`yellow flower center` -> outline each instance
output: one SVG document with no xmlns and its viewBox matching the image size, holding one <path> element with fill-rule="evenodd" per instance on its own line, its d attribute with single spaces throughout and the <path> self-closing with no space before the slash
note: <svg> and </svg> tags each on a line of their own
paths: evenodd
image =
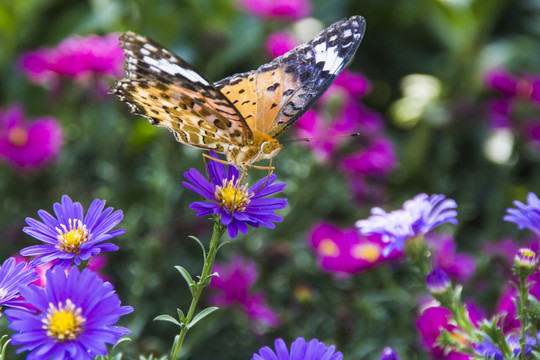
<svg viewBox="0 0 540 360">
<path fill-rule="evenodd" d="M 59 242 L 57 246 L 58 249 L 65 252 L 77 254 L 79 253 L 79 249 L 81 245 L 88 241 L 89 235 L 85 225 L 79 220 L 69 219 L 69 229 L 63 224 L 61 225 L 62 229 L 56 228 L 59 234 L 57 238 Z"/>
<path fill-rule="evenodd" d="M 15 127 L 8 132 L 8 141 L 12 144 L 16 146 L 23 147 L 21 146 L 27 145 L 26 144 L 28 140 L 28 134 L 27 130 L 23 127 Z"/>
<path fill-rule="evenodd" d="M 376 244 L 368 243 L 360 244 L 353 247 L 351 251 L 352 256 L 357 259 L 362 259 L 367 261 L 371 263 L 375 262 L 379 257 L 381 253 L 381 247 Z"/>
<path fill-rule="evenodd" d="M 215 195 L 216 200 L 222 208 L 224 208 L 230 212 L 228 213 L 239 212 L 243 212 L 246 208 L 250 201 L 252 194 L 248 193 L 247 185 L 240 186 L 237 184 L 235 184 L 234 178 L 231 180 L 223 180 L 223 186 L 216 186 Z"/>
<path fill-rule="evenodd" d="M 338 247 L 333 240 L 332 240 L 328 238 L 324 238 L 319 244 L 318 250 L 321 255 L 332 257 L 338 257 L 340 252 Z"/>
<path fill-rule="evenodd" d="M 59 303 L 57 308 L 50 302 L 46 319 L 41 320 L 44 322 L 43 329 L 47 330 L 47 335 L 59 342 L 64 342 L 77 339 L 78 336 L 82 333 L 84 324 L 86 319 L 81 316 L 81 308 L 76 308 L 69 298 L 68 298 L 64 307 L 62 303 Z"/>
</svg>

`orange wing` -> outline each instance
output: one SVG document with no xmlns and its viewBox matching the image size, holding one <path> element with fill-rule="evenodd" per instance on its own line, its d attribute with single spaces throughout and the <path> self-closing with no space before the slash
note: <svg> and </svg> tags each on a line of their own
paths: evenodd
<svg viewBox="0 0 540 360">
<path fill-rule="evenodd" d="M 221 91 L 241 113 L 251 129 L 256 129 L 273 137 L 277 137 L 298 120 L 328 88 L 344 68 L 356 51 L 363 37 L 365 29 L 365 20 L 360 16 L 354 16 L 333 24 L 321 32 L 308 42 L 299 46 L 294 49 L 253 71 L 241 74 L 236 74 L 215 83 L 215 87 Z"/>
<path fill-rule="evenodd" d="M 251 143 L 253 138 L 252 132 L 242 116 L 230 101 L 206 79 L 187 63 L 150 39 L 129 32 L 121 35 L 120 42 L 126 56 L 126 78 L 119 81 L 113 86 L 113 91 L 120 101 L 124 101 L 129 104 L 132 112 L 148 118 L 153 125 L 166 127 L 172 131 L 178 141 L 188 145 L 223 152 L 223 146 L 218 146 L 219 143 L 243 145 Z"/>
</svg>

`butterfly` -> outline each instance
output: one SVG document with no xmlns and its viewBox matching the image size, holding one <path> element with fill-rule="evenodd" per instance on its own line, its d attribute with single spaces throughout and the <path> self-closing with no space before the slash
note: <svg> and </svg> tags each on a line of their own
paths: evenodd
<svg viewBox="0 0 540 360">
<path fill-rule="evenodd" d="M 253 71 L 233 75 L 217 82 L 212 83 L 185 61 L 151 39 L 129 32 L 120 35 L 120 45 L 125 55 L 125 77 L 114 84 L 112 90 L 119 100 L 128 103 L 131 112 L 145 117 L 154 125 L 169 128 L 180 143 L 203 149 L 225 154 L 228 163 L 245 168 L 262 159 L 272 159 L 283 147 L 276 139 L 299 119 L 328 88 L 345 67 L 355 53 L 364 35 L 366 21 L 360 16 L 354 16 L 335 23 L 322 31 L 309 41 Z"/>
</svg>

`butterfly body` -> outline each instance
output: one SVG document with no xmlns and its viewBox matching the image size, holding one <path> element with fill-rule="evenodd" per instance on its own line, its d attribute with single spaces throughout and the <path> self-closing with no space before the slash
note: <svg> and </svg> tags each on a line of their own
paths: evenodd
<svg viewBox="0 0 540 360">
<path fill-rule="evenodd" d="M 153 125 L 166 127 L 173 132 L 177 141 L 192 146 L 225 154 L 228 162 L 236 166 L 245 167 L 264 159 L 272 159 L 283 147 L 277 140 L 278 136 L 298 120 L 332 83 L 354 54 L 363 37 L 365 22 L 361 16 L 354 16 L 336 23 L 321 32 L 310 41 L 250 72 L 232 75 L 213 84 L 186 62 L 150 39 L 130 32 L 122 34 L 119 40 L 126 56 L 126 78 L 116 82 L 113 89 L 119 100 L 127 102 L 132 112 L 146 117 Z"/>
</svg>

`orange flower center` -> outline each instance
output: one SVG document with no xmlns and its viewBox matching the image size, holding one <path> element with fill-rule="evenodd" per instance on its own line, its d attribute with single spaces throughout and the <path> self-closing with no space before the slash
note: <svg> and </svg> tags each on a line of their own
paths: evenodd
<svg viewBox="0 0 540 360">
<path fill-rule="evenodd" d="M 328 238 L 324 238 L 319 244 L 318 249 L 320 254 L 324 256 L 333 257 L 338 257 L 340 252 L 338 247 L 333 240 L 332 240 Z"/>
<path fill-rule="evenodd" d="M 21 147 L 27 144 L 28 138 L 28 131 L 23 127 L 18 126 L 8 131 L 8 141 L 12 144 Z"/>
<path fill-rule="evenodd" d="M 375 262 L 379 257 L 381 253 L 381 248 L 377 244 L 369 243 L 365 243 L 363 244 L 359 244 L 353 247 L 351 251 L 352 256 L 357 259 L 362 259 L 367 261 L 371 263 Z"/>
</svg>

